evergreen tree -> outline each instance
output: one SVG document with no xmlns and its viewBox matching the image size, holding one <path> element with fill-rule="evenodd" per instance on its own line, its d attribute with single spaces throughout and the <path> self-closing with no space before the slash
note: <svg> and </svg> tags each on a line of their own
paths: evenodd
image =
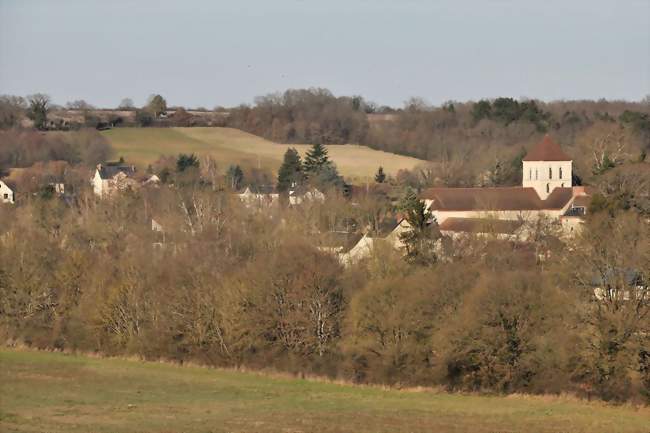
<svg viewBox="0 0 650 433">
<path fill-rule="evenodd" d="M 383 167 L 380 166 L 375 176 L 375 181 L 378 183 L 382 183 L 386 180 L 386 176 L 384 172 Z"/>
<path fill-rule="evenodd" d="M 339 174 L 335 164 L 327 164 L 318 171 L 314 175 L 311 179 L 312 184 L 319 187 L 324 189 L 328 189 L 331 187 L 335 187 L 340 189 L 344 188 L 345 184 L 344 180 Z"/>
<path fill-rule="evenodd" d="M 157 118 L 159 117 L 167 111 L 167 104 L 165 99 L 159 94 L 150 95 L 146 109 L 153 114 L 154 117 Z"/>
<path fill-rule="evenodd" d="M 409 226 L 408 230 L 400 234 L 400 239 L 404 245 L 406 250 L 406 260 L 412 263 L 424 265 L 434 264 L 437 260 L 437 256 L 435 250 L 436 241 L 440 238 L 440 234 L 437 223 L 435 218 L 426 207 L 424 201 L 419 199 L 413 189 L 408 188 L 404 196 L 399 203 L 399 208 L 404 214 L 404 218 Z"/>
<path fill-rule="evenodd" d="M 193 154 L 179 154 L 177 159 L 176 166 L 177 172 L 182 172 L 189 168 L 193 167 L 198 168 L 200 164 L 198 158 Z"/>
<path fill-rule="evenodd" d="M 320 143 L 315 143 L 312 147 L 307 153 L 304 163 L 304 170 L 307 174 L 311 174 L 316 173 L 325 167 L 331 165 L 331 162 L 328 157 L 328 152 L 326 148 Z"/>
<path fill-rule="evenodd" d="M 326 189 L 333 186 L 341 189 L 345 184 L 342 177 L 339 174 L 335 164 L 329 160 L 327 149 L 321 144 L 317 143 L 312 146 L 312 150 L 308 151 L 303 166 L 303 171 L 308 178 L 311 184 Z"/>
<path fill-rule="evenodd" d="M 228 169 L 226 176 L 228 183 L 233 190 L 238 190 L 241 186 L 243 182 L 244 178 L 243 171 L 239 165 L 231 165 Z"/>
<path fill-rule="evenodd" d="M 294 183 L 298 185 L 302 183 L 304 177 L 301 158 L 298 152 L 295 148 L 289 148 L 285 153 L 283 162 L 279 170 L 278 175 L 277 188 L 279 192 L 287 191 Z"/>
</svg>

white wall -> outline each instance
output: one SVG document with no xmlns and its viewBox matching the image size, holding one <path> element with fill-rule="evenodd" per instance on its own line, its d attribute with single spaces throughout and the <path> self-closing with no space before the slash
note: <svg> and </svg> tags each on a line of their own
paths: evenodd
<svg viewBox="0 0 650 433">
<path fill-rule="evenodd" d="M 552 210 L 510 211 L 483 211 L 479 210 L 469 211 L 445 211 L 433 210 L 432 213 L 436 218 L 438 224 L 443 223 L 446 219 L 451 217 L 462 218 L 481 218 L 507 220 L 518 220 L 531 221 L 543 216 L 553 217 L 557 218 L 564 214 L 566 208 L 562 209 Z"/>
<path fill-rule="evenodd" d="M 95 193 L 97 196 L 102 197 L 104 190 L 104 185 L 100 175 L 99 170 L 96 170 L 95 175 L 92 180 L 94 194 Z"/>
<path fill-rule="evenodd" d="M 523 161 L 523 176 L 522 187 L 534 187 L 541 199 L 546 199 L 555 187 L 572 187 L 572 161 Z"/>
<path fill-rule="evenodd" d="M 14 197 L 14 193 L 4 182 L 0 181 L 0 202 L 5 203 L 11 203 L 13 204 L 15 199 Z"/>
</svg>

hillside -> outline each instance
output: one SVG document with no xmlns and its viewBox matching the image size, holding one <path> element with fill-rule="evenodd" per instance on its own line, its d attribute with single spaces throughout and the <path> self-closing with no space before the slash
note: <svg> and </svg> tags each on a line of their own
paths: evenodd
<svg viewBox="0 0 650 433">
<path fill-rule="evenodd" d="M 210 155 L 223 165 L 236 164 L 265 167 L 274 172 L 279 168 L 285 151 L 289 146 L 297 148 L 303 156 L 310 146 L 302 144 L 293 145 L 277 144 L 254 135 L 233 128 L 118 128 L 102 132 L 110 141 L 119 156 L 123 156 L 126 160 L 141 165 L 152 163 L 161 155 L 176 155 L 180 153 L 195 153 L 199 155 Z M 350 179 L 363 179 L 372 177 L 379 166 L 383 166 L 387 174 L 395 175 L 402 168 L 411 169 L 424 161 L 418 159 L 371 149 L 365 146 L 353 145 L 330 145 L 328 148 L 331 159 L 336 163 L 342 175 Z"/>
<path fill-rule="evenodd" d="M 485 432 L 508 431 L 547 432 L 567 431 L 576 432 L 647 432 L 648 409 L 634 409 L 628 406 L 612 406 L 551 397 L 480 397 L 421 391 L 401 391 L 268 376 L 258 374 L 194 367 L 181 367 L 169 364 L 112 359 L 102 359 L 51 353 L 0 349 L 1 378 L 0 430 L 7 432 L 206 432 L 277 432 L 281 431 L 302 432 L 400 432 L 423 431 L 450 432 Z"/>
</svg>

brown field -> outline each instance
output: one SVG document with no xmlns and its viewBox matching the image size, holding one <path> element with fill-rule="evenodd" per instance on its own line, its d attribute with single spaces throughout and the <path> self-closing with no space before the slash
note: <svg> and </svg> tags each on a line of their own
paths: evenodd
<svg viewBox="0 0 650 433">
<path fill-rule="evenodd" d="M 117 128 L 103 132 L 104 136 L 109 139 L 117 153 L 117 157 L 122 156 L 128 161 L 140 165 L 146 165 L 152 163 L 162 155 L 177 155 L 181 153 L 194 153 L 200 155 L 210 155 L 221 165 L 238 164 L 245 166 L 257 166 L 267 168 L 274 172 L 279 168 L 284 153 L 288 147 L 296 147 L 303 156 L 310 146 L 302 144 L 295 145 L 277 144 L 251 134 L 233 128 L 197 127 L 195 128 Z M 386 173 L 394 176 L 400 168 L 411 169 L 425 161 L 417 159 L 375 150 L 360 145 L 329 145 L 328 147 L 330 157 L 336 164 L 341 174 L 350 180 L 364 180 L 373 177 L 379 166 L 383 166 Z"/>
</svg>

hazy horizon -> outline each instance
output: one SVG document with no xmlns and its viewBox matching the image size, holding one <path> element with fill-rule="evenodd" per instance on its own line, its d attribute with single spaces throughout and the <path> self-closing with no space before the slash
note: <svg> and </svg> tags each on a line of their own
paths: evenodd
<svg viewBox="0 0 650 433">
<path fill-rule="evenodd" d="M 22 95 L 38 92 L 48 93 L 58 105 L 81 98 L 98 107 L 115 107 L 126 96 L 141 106 L 151 93 L 161 93 L 171 105 L 212 108 L 253 102 L 254 97 L 290 88 L 323 87 L 338 95 L 360 95 L 380 105 L 398 106 L 415 95 L 437 105 L 448 100 L 464 101 L 504 96 L 533 98 L 548 101 L 562 99 L 610 99 L 638 101 L 650 92 L 650 2 L 644 0 L 559 2 L 503 1 L 482 2 L 364 1 L 331 1 L 326 3 L 307 1 L 184 2 L 119 0 L 112 2 L 69 0 L 57 2 L 0 0 L 0 93 Z"/>
</svg>

